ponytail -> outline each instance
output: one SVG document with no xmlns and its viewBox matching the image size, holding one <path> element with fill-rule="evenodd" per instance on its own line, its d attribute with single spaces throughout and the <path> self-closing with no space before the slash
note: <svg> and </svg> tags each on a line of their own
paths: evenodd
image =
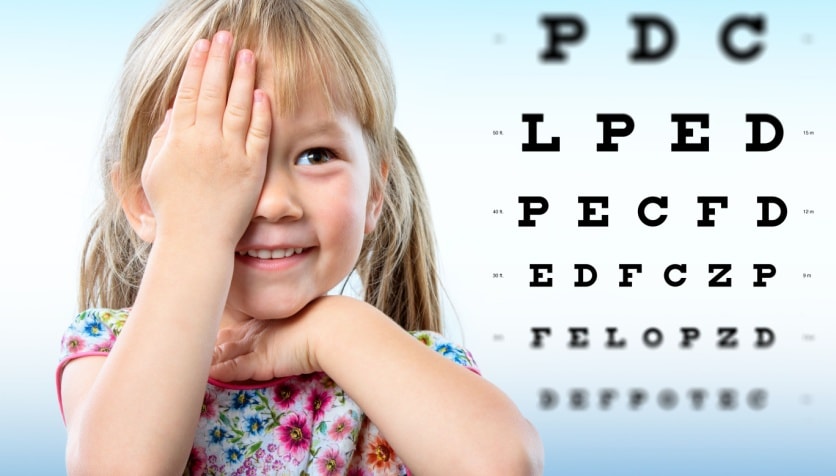
<svg viewBox="0 0 836 476">
<path fill-rule="evenodd" d="M 358 271 L 364 284 L 365 300 L 379 309 L 408 331 L 423 330 L 441 332 L 441 322 L 435 247 L 428 202 L 412 151 L 402 134 L 396 130 L 396 156 L 389 162 L 385 185 L 379 192 L 384 194 L 383 208 L 375 230 L 366 237 L 358 266 Z"/>
</svg>

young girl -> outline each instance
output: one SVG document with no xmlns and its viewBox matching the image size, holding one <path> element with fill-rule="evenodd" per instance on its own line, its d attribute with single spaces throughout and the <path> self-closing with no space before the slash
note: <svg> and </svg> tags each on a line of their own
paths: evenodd
<svg viewBox="0 0 836 476">
<path fill-rule="evenodd" d="M 506 396 L 477 374 L 471 355 L 442 338 L 432 237 L 423 190 L 409 147 L 393 125 L 394 91 L 389 64 L 369 24 L 355 7 L 340 0 L 174 0 L 147 24 L 130 47 L 103 156 L 105 199 L 86 244 L 81 275 L 81 310 L 64 337 L 57 382 L 68 434 L 67 465 L 69 474 L 239 474 L 529 474 L 542 472 L 542 447 L 537 434 Z M 325 294 L 356 269 L 363 280 L 365 301 Z"/>
</svg>

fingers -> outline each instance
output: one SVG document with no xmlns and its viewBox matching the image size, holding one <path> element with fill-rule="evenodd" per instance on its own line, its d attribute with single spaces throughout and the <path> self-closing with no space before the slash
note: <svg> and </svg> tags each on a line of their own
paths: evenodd
<svg viewBox="0 0 836 476">
<path fill-rule="evenodd" d="M 257 360 L 255 353 L 249 353 L 231 359 L 213 363 L 210 369 L 210 376 L 218 380 L 228 382 L 258 379 L 255 374 Z"/>
<path fill-rule="evenodd" d="M 272 123 L 272 116 L 270 106 L 270 102 L 266 94 L 260 90 L 255 90 L 253 94 L 253 107 L 252 118 L 246 140 L 245 148 L 249 157 L 266 157 L 268 151 L 270 139 Z"/>
<path fill-rule="evenodd" d="M 231 34 L 227 31 L 218 31 L 212 41 L 201 39 L 196 42 L 190 53 L 175 97 L 173 119 L 178 126 L 188 127 L 202 119 L 207 122 L 218 121 L 222 116 L 227 103 L 228 81 L 228 63 L 232 40 Z M 251 91 L 254 75 L 251 71 L 250 86 Z M 254 69 L 254 65 L 250 64 L 250 69 Z M 246 82 L 246 77 L 241 81 Z"/>
<path fill-rule="evenodd" d="M 201 39 L 196 42 L 191 51 L 182 77 L 177 91 L 173 109 L 173 118 L 174 122 L 186 126 L 192 125 L 195 121 L 196 109 L 200 86 L 203 75 L 206 59 L 210 46 L 209 40 Z"/>
<path fill-rule="evenodd" d="M 249 343 L 241 341 L 237 342 L 229 342 L 216 347 L 210 370 L 210 377 L 227 382 L 251 380 L 268 380 L 273 378 L 273 368 L 265 363 L 263 354 L 253 349 Z"/>
<path fill-rule="evenodd" d="M 187 127 L 197 123 L 216 124 L 221 121 L 220 128 L 224 137 L 233 140 L 239 138 L 249 157 L 259 157 L 266 154 L 269 143 L 272 119 L 269 101 L 263 91 L 254 90 L 256 67 L 254 54 L 251 50 L 243 49 L 238 52 L 231 85 L 228 80 L 228 61 L 233 36 L 227 31 L 220 31 L 214 36 L 213 41 L 202 39 L 197 42 L 191 52 L 176 95 L 173 111 L 173 122 L 178 126 Z"/>
<path fill-rule="evenodd" d="M 253 91 L 255 79 L 255 63 L 253 52 L 245 49 L 238 52 L 233 79 L 230 89 L 223 121 L 223 131 L 224 137 L 241 137 L 243 147 L 243 142 L 246 137 L 246 132 L 250 122 L 253 105 Z"/>
<path fill-rule="evenodd" d="M 216 363 L 230 360 L 240 355 L 250 352 L 252 346 L 250 341 L 237 336 L 238 332 L 230 330 L 226 331 L 221 330 L 218 335 L 217 344 L 213 352 L 213 357 L 212 362 Z"/>
<path fill-rule="evenodd" d="M 222 344 L 215 347 L 210 371 L 210 375 L 214 378 L 225 381 L 229 381 L 240 380 L 239 374 L 240 370 L 240 363 L 246 361 L 246 356 L 251 354 L 250 346 L 245 342 L 238 340 L 224 342 L 219 340 Z"/>
<path fill-rule="evenodd" d="M 227 103 L 228 87 L 228 68 L 232 39 L 232 35 L 227 31 L 220 31 L 215 34 L 206 61 L 205 69 L 203 73 L 197 103 L 195 122 L 203 120 L 215 124 L 222 116 Z"/>
</svg>

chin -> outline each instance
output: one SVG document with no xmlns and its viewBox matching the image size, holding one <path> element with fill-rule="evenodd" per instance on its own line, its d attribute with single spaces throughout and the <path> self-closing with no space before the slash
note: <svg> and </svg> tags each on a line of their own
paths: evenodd
<svg viewBox="0 0 836 476">
<path fill-rule="evenodd" d="M 294 316 L 316 297 L 315 296 L 303 299 L 292 299 L 272 297 L 262 297 L 256 298 L 252 297 L 242 300 L 233 300 L 231 296 L 227 306 L 238 312 L 255 319 L 263 320 L 284 319 Z"/>
<path fill-rule="evenodd" d="M 284 302 L 270 303 L 266 303 L 252 310 L 253 311 L 250 315 L 254 318 L 264 320 L 279 319 L 283 319 L 291 317 L 295 315 L 305 307 L 312 299 L 301 302 L 296 302 L 290 303 Z"/>
</svg>

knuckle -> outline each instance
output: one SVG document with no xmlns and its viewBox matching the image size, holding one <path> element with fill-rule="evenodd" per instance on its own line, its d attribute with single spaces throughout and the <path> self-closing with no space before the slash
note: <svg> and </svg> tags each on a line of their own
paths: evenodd
<svg viewBox="0 0 836 476">
<path fill-rule="evenodd" d="M 178 89 L 176 100 L 194 101 L 198 96 L 198 89 L 190 86 L 183 86 Z"/>
<path fill-rule="evenodd" d="M 226 114 L 228 118 L 236 121 L 237 122 L 241 122 L 248 118 L 248 109 L 241 105 L 232 103 L 227 106 L 226 110 Z"/>
<path fill-rule="evenodd" d="M 204 99 L 211 100 L 218 100 L 222 98 L 225 98 L 225 94 L 219 87 L 211 86 L 206 86 L 202 89 L 200 94 Z"/>
<path fill-rule="evenodd" d="M 265 141 L 269 140 L 270 134 L 270 130 L 266 127 L 259 124 L 253 124 L 250 129 L 249 134 L 255 139 L 261 141 Z"/>
</svg>

